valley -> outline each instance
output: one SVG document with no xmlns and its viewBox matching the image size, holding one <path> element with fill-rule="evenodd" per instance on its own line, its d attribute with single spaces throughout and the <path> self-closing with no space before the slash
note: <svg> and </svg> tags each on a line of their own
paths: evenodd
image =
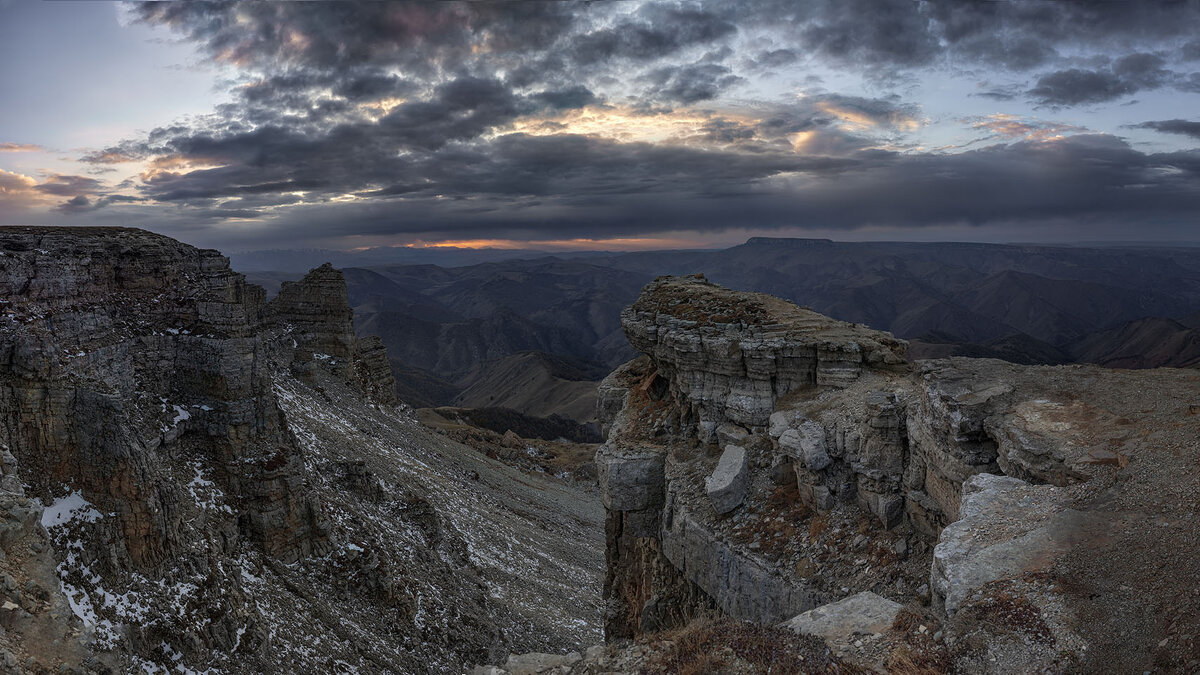
<svg viewBox="0 0 1200 675">
<path fill-rule="evenodd" d="M 615 330 L 605 314 L 618 295 L 589 300 L 606 268 L 596 267 L 572 284 L 572 263 L 556 260 L 491 263 L 482 269 L 339 270 L 325 263 L 268 291 L 247 282 L 218 254 L 136 229 L 0 228 L 0 281 L 7 299 L 0 342 L 0 509 L 1 659 L 24 672 L 264 672 L 286 662 L 286 672 L 549 674 L 673 672 L 681 668 L 756 673 L 790 662 L 805 672 L 1063 672 L 1192 668 L 1200 664 L 1193 550 L 1200 373 L 1195 368 L 1113 369 L 1090 364 L 1031 365 L 959 356 L 914 360 L 910 342 L 866 325 L 833 318 L 784 298 L 721 286 L 700 275 L 656 277 L 618 310 Z M 1127 342 L 1145 356 L 1190 362 L 1187 315 L 1101 331 L 1056 353 L 1116 353 Z M 405 321 L 415 311 L 440 332 L 478 320 L 481 326 L 555 324 L 564 354 L 526 349 L 481 329 L 458 341 L 421 342 Z M 446 406 L 407 404 L 399 361 L 462 388 Z M 1019 351 L 1019 340 L 916 345 Z M 615 368 L 575 355 L 616 341 Z M 391 338 L 361 334 L 390 321 L 407 328 Z M 549 289 L 522 308 L 508 294 L 533 293 L 528 283 Z M 414 278 L 436 279 L 436 288 L 421 290 Z"/>
</svg>

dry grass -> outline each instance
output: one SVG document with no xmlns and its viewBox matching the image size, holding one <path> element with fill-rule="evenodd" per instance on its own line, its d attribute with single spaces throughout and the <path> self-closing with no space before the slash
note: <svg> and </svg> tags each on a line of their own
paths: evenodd
<svg viewBox="0 0 1200 675">
<path fill-rule="evenodd" d="M 825 514 L 821 514 L 814 517 L 809 523 L 809 540 L 814 541 L 824 532 L 825 532 L 829 525 L 829 517 Z"/>
<path fill-rule="evenodd" d="M 911 633 L 916 630 L 922 623 L 922 617 L 916 612 L 907 607 L 902 609 L 895 616 L 891 625 L 891 629 L 905 633 Z"/>
<path fill-rule="evenodd" d="M 747 545 L 754 540 L 760 543 L 762 552 L 771 555 L 782 553 L 790 545 L 795 544 L 802 535 L 802 531 L 797 527 L 812 513 L 810 508 L 800 500 L 798 488 L 794 480 L 776 487 L 766 501 L 763 511 L 756 513 L 746 526 L 735 529 L 734 533 L 740 543 Z"/>
<path fill-rule="evenodd" d="M 1028 637 L 1035 642 L 1049 645 L 1053 645 L 1056 641 L 1049 627 L 1044 620 L 1040 610 L 1025 597 L 996 589 L 971 607 L 970 611 L 977 613 L 979 619 L 999 629 L 1019 633 Z"/>
<path fill-rule="evenodd" d="M 890 675 L 942 675 L 950 671 L 950 665 L 949 660 L 944 650 L 933 648 L 925 648 L 909 645 L 902 645 L 891 652 L 886 663 L 886 672 Z"/>
</svg>

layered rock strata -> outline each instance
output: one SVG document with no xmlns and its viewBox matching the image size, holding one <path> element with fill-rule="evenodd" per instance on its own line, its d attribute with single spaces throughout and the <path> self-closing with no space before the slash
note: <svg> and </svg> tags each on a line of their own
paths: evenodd
<svg viewBox="0 0 1200 675">
<path fill-rule="evenodd" d="M 187 435 L 189 449 L 210 468 L 236 514 L 227 528 L 258 540 L 267 552 L 287 560 L 327 548 L 328 526 L 303 483 L 300 453 L 285 426 L 270 386 L 266 346 L 260 336 L 264 296 L 262 289 L 246 283 L 217 252 L 196 249 L 164 237 L 134 230 L 91 230 L 29 228 L 0 231 L 0 297 L 5 298 L 6 325 L 0 335 L 0 415 L 5 422 L 7 440 L 35 494 L 48 504 L 66 485 L 112 516 L 113 555 L 143 567 L 156 566 L 179 550 L 182 513 L 171 507 L 173 480 L 160 472 L 153 457 Z"/>
<path fill-rule="evenodd" d="M 634 304 L 622 313 L 622 325 L 631 345 L 653 359 L 659 375 L 668 381 L 673 399 L 689 404 L 677 412 L 680 430 L 695 424 L 702 439 L 709 440 L 723 422 L 729 422 L 751 428 L 765 426 L 778 398 L 807 387 L 843 386 L 856 380 L 863 369 L 904 366 L 904 344 L 888 334 L 837 321 L 771 296 L 753 293 L 733 294 L 698 277 L 662 277 L 647 286 Z"/>
<path fill-rule="evenodd" d="M 302 377 L 310 376 L 313 369 L 319 367 L 332 370 L 343 378 L 357 380 L 369 396 L 384 404 L 396 404 L 395 382 L 383 343 L 378 336 L 359 338 L 355 335 L 346 282 L 341 271 L 326 263 L 310 272 L 298 282 L 283 282 L 279 292 L 266 307 L 266 322 L 282 334 L 281 345 L 291 344 L 293 370 Z"/>
<path fill-rule="evenodd" d="M 1024 367 L 992 360 L 958 358 L 903 364 L 904 344 L 884 334 L 824 318 L 767 296 L 729 291 L 695 278 L 659 278 L 622 317 L 629 340 L 646 355 L 620 368 L 601 385 L 600 417 L 610 432 L 602 454 L 617 456 L 630 447 L 662 457 L 662 509 L 643 506 L 636 512 L 609 505 L 609 522 L 638 521 L 637 538 L 609 538 L 608 597 L 612 637 L 647 632 L 637 605 L 670 589 L 696 612 L 711 608 L 733 618 L 772 624 L 860 590 L 874 592 L 889 602 L 924 603 L 947 624 L 938 637 L 961 640 L 956 647 L 937 645 L 966 668 L 991 670 L 999 653 L 1028 669 L 1068 669 L 1096 661 L 1097 647 L 1117 639 L 1130 650 L 1109 655 L 1137 665 L 1175 644 L 1171 663 L 1187 664 L 1195 637 L 1185 633 L 1186 644 L 1136 639 L 1115 622 L 1079 623 L 1061 595 L 1094 612 L 1100 603 L 1082 587 L 1146 585 L 1131 565 L 1104 568 L 1091 554 L 1103 549 L 1113 561 L 1126 558 L 1112 540 L 1137 537 L 1133 528 L 1117 536 L 1100 525 L 1112 518 L 1140 521 L 1144 493 L 1115 491 L 1113 471 L 1144 484 L 1162 472 L 1152 463 L 1132 472 L 1129 448 L 1147 447 L 1140 437 L 1175 449 L 1173 457 L 1157 452 L 1155 461 L 1178 466 L 1169 490 L 1186 492 L 1198 479 L 1182 467 L 1198 449 L 1182 440 L 1200 430 L 1200 418 L 1181 402 L 1200 391 L 1200 379 L 1186 371 L 1124 373 L 1088 367 Z M 749 469 L 745 501 L 734 510 L 705 491 L 728 443 L 746 449 Z M 984 616 L 1011 602 L 1036 626 L 1002 634 Z M 1180 504 L 1162 527 L 1178 541 L 1190 540 L 1181 527 L 1192 515 Z M 1022 630 L 1033 630 L 1037 640 L 1063 647 L 1019 654 Z M 1167 609 L 1168 595 L 1157 595 L 1160 611 L 1194 617 L 1200 602 Z M 626 560 L 654 560 L 655 574 L 631 573 Z M 1155 578 L 1160 589 L 1179 585 L 1171 574 Z M 647 487 L 659 476 L 658 468 L 637 478 Z M 1173 565 L 1190 570 L 1197 566 L 1173 555 Z"/>
<path fill-rule="evenodd" d="M 593 636 L 599 583 L 598 506 L 560 485 L 521 475 L 424 430 L 395 399 L 386 354 L 378 340 L 354 338 L 341 273 L 324 266 L 286 289 L 272 305 L 219 255 L 146 232 L 115 228 L 0 228 L 0 628 L 0 671 L 15 672 L 456 672 L 469 662 L 503 660 L 508 649 L 557 649 Z M 545 563 L 545 551 L 557 546 L 569 549 Z M 544 607 L 536 613 L 524 604 L 533 596 Z"/>
</svg>

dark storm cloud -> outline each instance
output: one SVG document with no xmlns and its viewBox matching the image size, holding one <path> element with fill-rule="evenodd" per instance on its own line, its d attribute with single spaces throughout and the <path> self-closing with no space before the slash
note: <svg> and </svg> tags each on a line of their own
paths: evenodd
<svg viewBox="0 0 1200 675">
<path fill-rule="evenodd" d="M 1160 55 L 1148 53 L 1132 53 L 1117 59 L 1107 70 L 1093 70 L 1069 69 L 1043 75 L 1028 93 L 1040 103 L 1055 106 L 1068 106 L 1109 101 L 1144 90 L 1156 89 L 1176 80 L 1178 76 L 1164 67 L 1166 62 Z"/>
<path fill-rule="evenodd" d="M 656 69 L 646 76 L 646 80 L 651 83 L 653 95 L 659 98 L 686 104 L 715 98 L 724 90 L 744 80 L 732 73 L 731 69 L 725 66 L 708 63 Z"/>
<path fill-rule="evenodd" d="M 687 6 L 662 3 L 644 5 L 634 16 L 625 18 L 609 26 L 586 32 L 574 37 L 567 53 L 574 62 L 586 66 L 618 60 L 651 61 L 668 56 L 692 45 L 709 45 L 736 32 L 736 25 L 714 13 Z"/>
<path fill-rule="evenodd" d="M 1109 101 L 1136 92 L 1137 86 L 1110 72 L 1075 69 L 1068 69 L 1047 74 L 1040 77 L 1035 86 L 1027 92 L 1039 102 L 1048 105 L 1068 106 Z"/>
<path fill-rule="evenodd" d="M 1003 144 L 956 154 L 877 149 L 914 146 L 904 135 L 922 119 L 922 110 L 897 96 L 857 97 L 816 89 L 802 100 L 771 98 L 731 114 L 721 106 L 732 94 L 743 95 L 752 73 L 783 72 L 801 82 L 811 63 L 866 75 L 891 90 L 913 72 L 935 68 L 970 68 L 984 98 L 1008 101 L 1030 97 L 1049 107 L 1104 103 L 1144 90 L 1200 88 L 1200 74 L 1182 75 L 1180 59 L 1200 57 L 1191 29 L 1200 24 L 1200 4 L 1054 2 L 978 3 L 896 0 L 762 1 L 701 0 L 628 3 L 509 2 L 271 3 L 153 3 L 140 6 L 142 20 L 170 26 L 240 74 L 232 101 L 208 115 L 160 128 L 81 158 L 100 167 L 138 160 L 148 168 L 131 187 L 160 212 L 205 223 L 254 217 L 263 236 L 326 236 L 333 221 L 337 235 L 410 232 L 435 226 L 449 232 L 512 236 L 525 232 L 575 236 L 656 231 L 673 227 L 718 228 L 733 224 L 854 227 L 869 223 L 907 225 L 1129 214 L 1141 209 L 1169 220 L 1195 211 L 1198 191 L 1194 155 L 1144 155 L 1113 137 L 1093 136 Z M 653 143 L 572 134 L 571 112 L 584 108 L 589 115 L 658 118 L 680 110 L 700 120 L 690 135 Z M 70 199 L 61 209 L 122 211 L 100 184 L 74 184 L 38 190 Z"/>
<path fill-rule="evenodd" d="M 1173 120 L 1151 121 L 1131 126 L 1135 128 L 1150 129 L 1165 133 L 1185 135 L 1193 138 L 1200 139 L 1200 122 L 1183 120 L 1184 119 L 1171 119 Z"/>
<path fill-rule="evenodd" d="M 212 55 L 224 61 L 244 65 L 297 64 L 324 69 L 338 69 L 387 63 L 401 65 L 413 73 L 433 73 L 440 62 L 460 60 L 469 54 L 474 39 L 483 36 L 488 47 L 501 50 L 538 49 L 554 41 L 573 20 L 574 12 L 566 3 L 548 2 L 511 3 L 343 2 L 282 3 L 156 3 L 143 3 L 139 10 L 144 21 L 172 26 L 205 46 Z"/>
<path fill-rule="evenodd" d="M 775 49 L 761 52 L 752 59 L 754 65 L 764 68 L 779 68 L 787 66 L 797 61 L 799 57 L 796 52 L 790 49 Z"/>
<path fill-rule="evenodd" d="M 869 224 L 912 227 L 946 224 L 989 226 L 1017 222 L 1050 226 L 1066 221 L 1098 226 L 1145 218 L 1161 223 L 1190 223 L 1200 205 L 1200 151 L 1147 155 L 1108 135 L 1075 136 L 1051 143 L 1021 142 L 950 155 L 912 155 L 872 151 L 825 166 L 778 157 L 775 163 L 754 164 L 743 156 L 634 147 L 582 138 L 505 138 L 503 154 L 489 154 L 491 166 L 473 168 L 483 155 L 462 154 L 458 166 L 446 165 L 469 193 L 461 199 L 447 200 L 421 194 L 398 200 L 369 200 L 336 208 L 307 204 L 289 212 L 284 224 L 290 237 L 317 239 L 329 236 L 328 225 L 334 212 L 348 230 L 364 236 L 558 238 L 641 235 L 678 230 L 717 231 L 730 226 L 852 228 Z M 755 176 L 774 175 L 787 189 L 766 189 Z M 506 169 L 543 167 L 542 171 L 513 176 Z M 695 191 L 697 172 L 711 192 Z M 243 246 L 263 245 L 271 241 L 246 239 Z M 651 177 L 653 190 L 638 186 Z"/>
<path fill-rule="evenodd" d="M 57 205 L 54 210 L 64 213 L 71 214 L 83 213 L 97 210 L 114 203 L 132 203 L 145 201 L 141 198 L 123 195 L 106 195 L 101 197 L 93 198 L 80 194 Z"/>
<path fill-rule="evenodd" d="M 62 203 L 56 207 L 57 210 L 68 213 L 77 213 L 91 210 L 94 208 L 87 196 L 80 195 Z"/>
<path fill-rule="evenodd" d="M 1011 87 L 997 87 L 974 93 L 970 95 L 998 101 L 1010 101 L 1016 99 L 1020 92 Z"/>
</svg>

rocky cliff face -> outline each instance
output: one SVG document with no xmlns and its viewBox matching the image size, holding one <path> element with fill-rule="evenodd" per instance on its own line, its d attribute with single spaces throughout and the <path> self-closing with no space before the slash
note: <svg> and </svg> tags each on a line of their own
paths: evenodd
<svg viewBox="0 0 1200 675">
<path fill-rule="evenodd" d="M 328 527 L 300 477 L 300 456 L 275 403 L 268 377 L 266 347 L 260 334 L 263 305 L 262 290 L 245 284 L 216 252 L 198 250 L 166 238 L 130 230 L 80 233 L 74 230 L 28 229 L 0 233 L 1 262 L 0 293 L 5 299 L 7 326 L 0 338 L 0 415 L 6 422 L 7 442 L 37 496 L 48 502 L 68 487 L 111 515 L 112 557 L 152 568 L 180 551 L 181 512 L 169 507 L 172 479 L 152 460 L 156 452 L 184 438 L 238 513 L 228 527 L 261 543 L 265 550 L 286 560 L 324 549 Z"/>
<path fill-rule="evenodd" d="M 327 263 L 310 272 L 298 282 L 283 282 L 279 292 L 266 307 L 267 322 L 281 335 L 284 349 L 291 343 L 291 367 L 299 376 L 311 378 L 312 369 L 319 367 L 330 369 L 344 378 L 356 380 L 368 395 L 383 404 L 396 404 L 395 383 L 384 345 L 378 336 L 356 338 L 344 274 Z"/>
<path fill-rule="evenodd" d="M 504 506 L 480 520 L 457 508 L 473 493 L 499 502 L 492 489 L 469 485 L 455 454 L 473 452 L 426 436 L 396 403 L 385 350 L 377 339 L 355 339 L 342 273 L 323 265 L 266 304 L 262 288 L 246 284 L 221 255 L 136 229 L 0 228 L 0 551 L 0 671 L 122 672 L 214 667 L 225 672 L 319 672 L 416 672 L 502 658 L 506 644 L 533 648 L 567 640 L 561 630 L 585 630 L 590 621 L 560 617 L 568 628 L 537 631 L 542 641 L 512 638 L 514 626 L 532 623 L 505 600 L 494 604 L 488 595 L 512 582 L 481 577 L 480 562 L 500 558 L 499 541 L 477 537 L 476 527 L 509 532 L 517 521 Z M 421 461 L 440 451 L 446 471 L 430 471 Z M 524 564 L 522 556 L 506 543 L 510 565 Z M 586 574 L 571 568 L 575 585 L 586 590 Z"/>
<path fill-rule="evenodd" d="M 1153 640 L 1128 635 L 1118 621 L 1088 622 L 1103 606 L 1082 588 L 1150 586 L 1133 565 L 1100 565 L 1091 557 L 1099 547 L 1116 562 L 1129 558 L 1098 525 L 1115 517 L 1137 519 L 1147 500 L 1137 491 L 1113 491 L 1114 480 L 1150 485 L 1166 462 L 1182 472 L 1171 489 L 1195 491 L 1196 475 L 1180 455 L 1164 455 L 1158 448 L 1183 448 L 1200 423 L 1184 402 L 1195 395 L 1200 379 L 1189 371 L 1118 372 L 1089 367 L 1026 367 L 990 360 L 957 358 L 903 365 L 903 343 L 884 334 L 828 319 L 764 295 L 733 292 L 693 278 L 663 278 L 649 285 L 622 318 L 632 344 L 647 355 L 618 369 L 600 386 L 599 413 L 610 435 L 596 458 L 607 510 L 606 634 L 611 638 L 645 634 L 709 611 L 760 623 L 775 623 L 861 591 L 883 596 L 872 607 L 924 606 L 930 623 L 944 623 L 935 646 L 939 662 L 975 670 L 1086 669 L 1116 657 L 1133 669 L 1161 659 L 1181 666 L 1196 657 L 1193 636 L 1165 657 L 1170 628 L 1162 627 Z M 1196 601 L 1181 610 L 1170 605 L 1173 593 L 1186 594 L 1174 572 L 1155 578 L 1154 611 L 1196 617 Z M 1191 509 L 1175 506 L 1163 533 L 1180 543 L 1196 539 L 1185 531 Z M 1012 609 L 1030 624 L 997 628 L 987 615 Z M 1141 467 L 1129 464 L 1133 446 L 1143 455 Z M 1033 641 L 1060 649 L 1019 647 Z M 1157 408 L 1144 402 L 1153 390 Z"/>
<path fill-rule="evenodd" d="M 720 424 L 729 423 L 749 428 L 765 426 L 776 399 L 805 388 L 843 386 L 856 380 L 865 368 L 903 368 L 905 344 L 884 333 L 837 321 L 767 295 L 751 293 L 733 294 L 698 277 L 663 277 L 648 285 L 633 305 L 622 313 L 622 325 L 632 346 L 653 359 L 658 375 L 667 380 L 673 400 L 688 404 L 666 422 L 682 430 L 696 424 L 701 440 L 712 440 Z"/>
</svg>

